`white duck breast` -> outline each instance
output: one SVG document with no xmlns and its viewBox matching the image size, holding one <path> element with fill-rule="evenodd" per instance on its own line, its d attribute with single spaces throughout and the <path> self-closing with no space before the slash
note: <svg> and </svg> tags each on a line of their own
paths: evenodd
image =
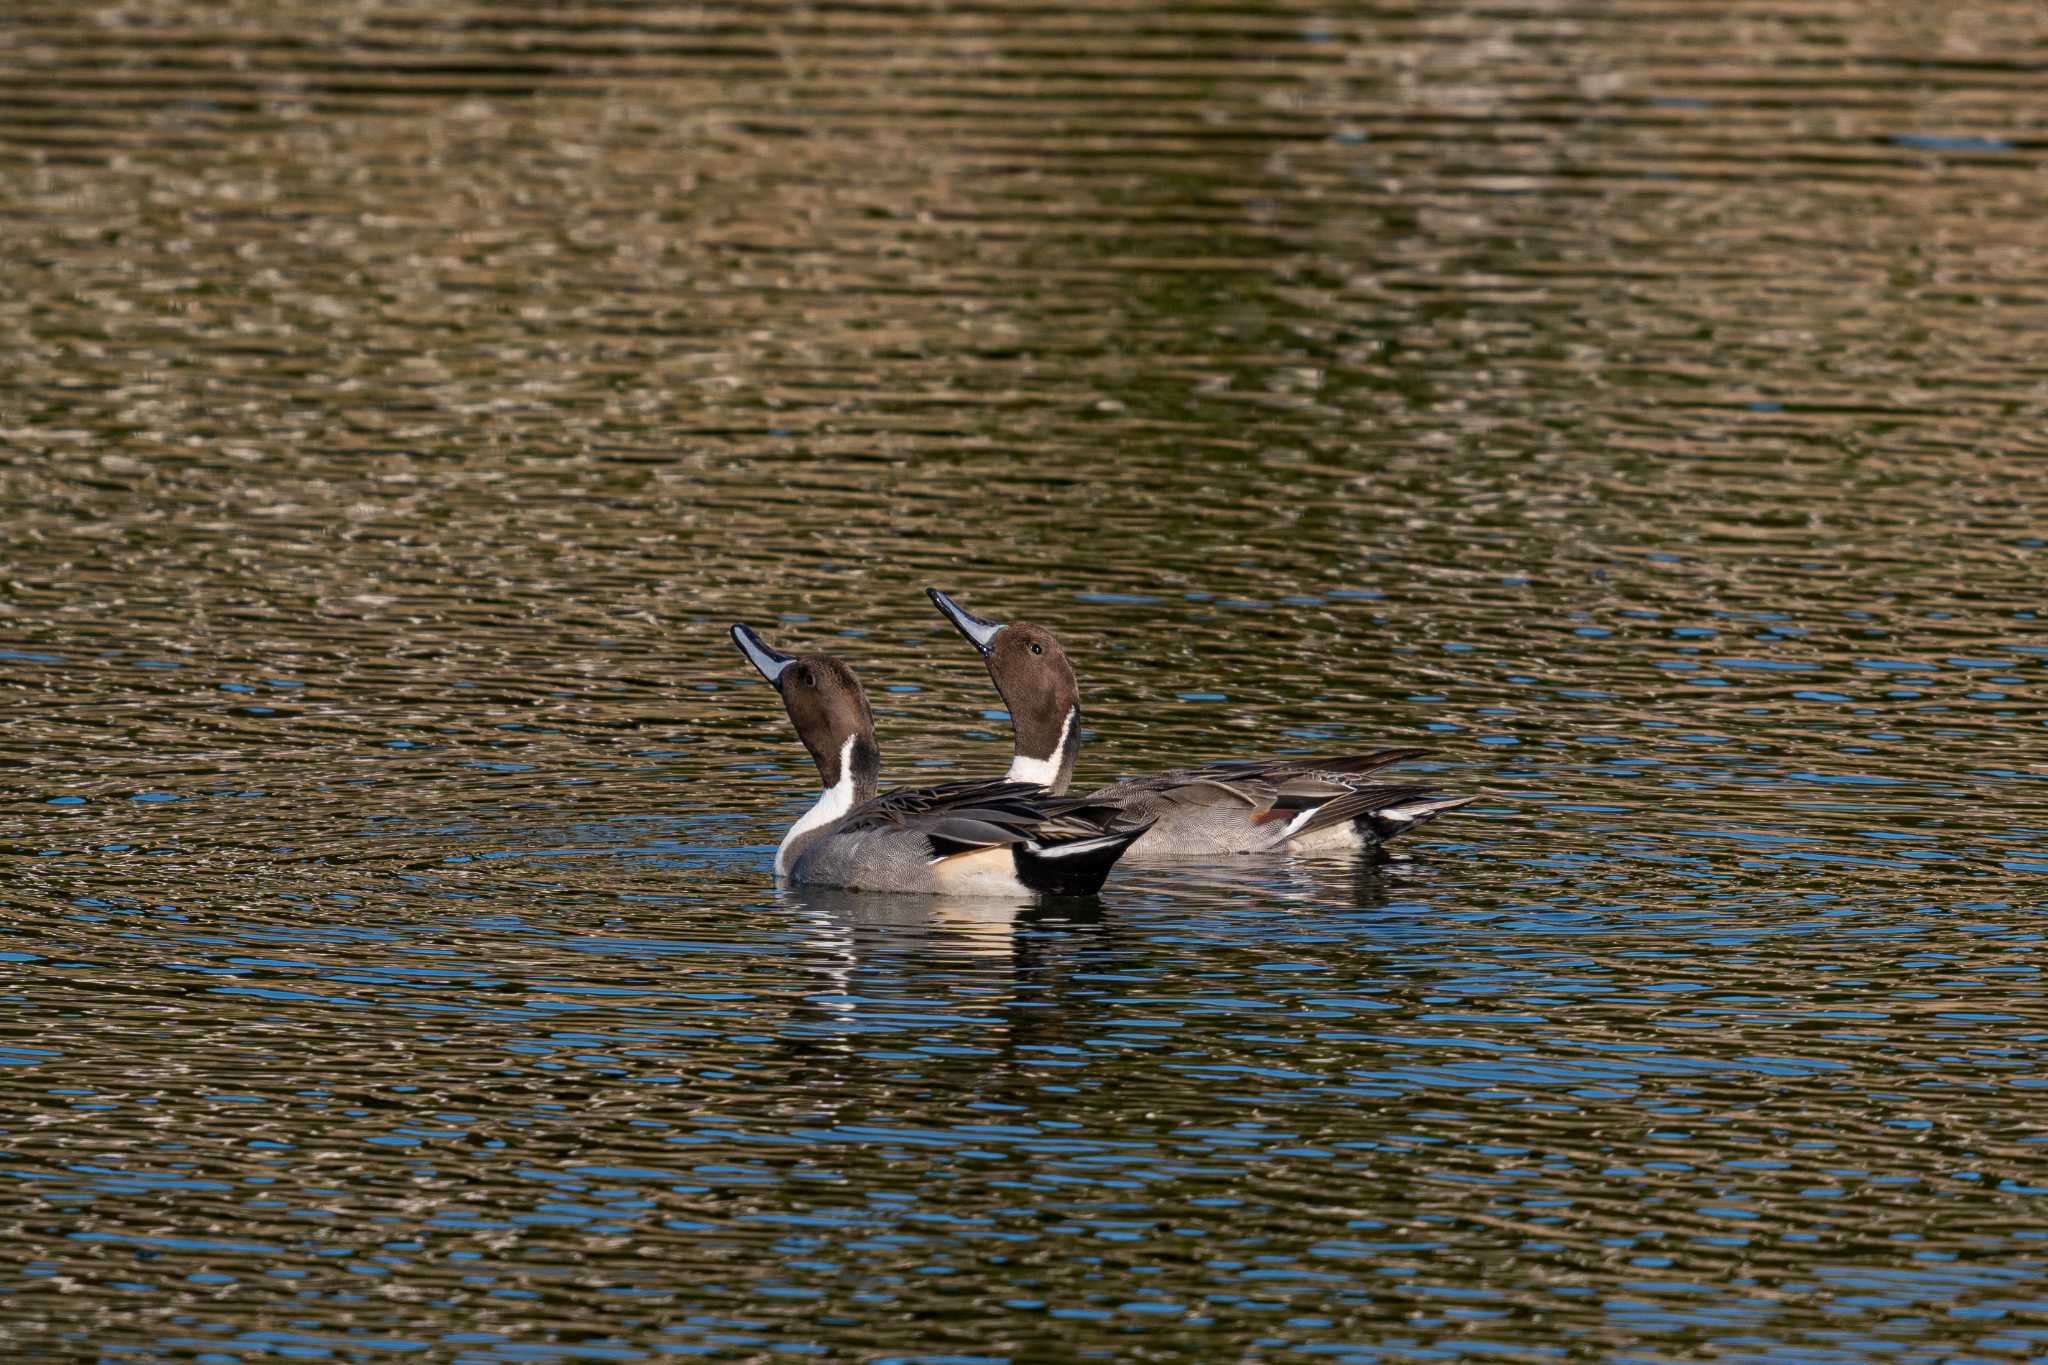
<svg viewBox="0 0 2048 1365">
<path fill-rule="evenodd" d="M 786 833 L 778 849 L 774 870 L 779 878 L 788 878 L 791 874 L 791 849 L 805 842 L 804 836 L 840 820 L 852 810 L 856 803 L 856 784 L 851 765 L 856 738 L 850 736 L 842 746 L 839 763 L 841 776 L 837 783 L 823 791 L 815 804 Z"/>
</svg>

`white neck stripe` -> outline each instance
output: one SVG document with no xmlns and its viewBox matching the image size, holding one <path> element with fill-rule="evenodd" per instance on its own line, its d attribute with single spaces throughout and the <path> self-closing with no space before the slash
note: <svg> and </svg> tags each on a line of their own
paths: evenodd
<svg viewBox="0 0 2048 1365">
<path fill-rule="evenodd" d="M 823 791 L 814 806 L 791 827 L 779 846 L 775 864 L 776 875 L 781 879 L 790 876 L 790 852 L 792 844 L 809 832 L 839 820 L 852 808 L 855 789 L 851 758 L 858 736 L 851 736 L 845 741 L 839 756 L 840 775 L 837 784 Z"/>
<path fill-rule="evenodd" d="M 1037 786 L 1049 788 L 1056 783 L 1072 739 L 1078 709 L 1070 707 L 1064 722 L 1060 740 L 1049 757 L 1041 759 L 1016 754 L 1005 778 L 1010 781 L 1030 783 Z"/>
</svg>

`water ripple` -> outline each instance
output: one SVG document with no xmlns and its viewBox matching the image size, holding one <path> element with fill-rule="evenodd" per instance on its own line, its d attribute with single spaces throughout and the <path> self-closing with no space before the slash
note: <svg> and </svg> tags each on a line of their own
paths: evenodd
<svg viewBox="0 0 2048 1365">
<path fill-rule="evenodd" d="M 175 1 L 111 11 L 14 5 L 0 47 L 0 503 L 0 1087 L 0 1334 L 21 1353 L 127 1361 L 422 1356 L 467 1361 L 802 1355 L 878 1360 L 1233 1359 L 2022 1360 L 2042 1353 L 2040 877 L 2048 871 L 2043 418 L 2036 8 L 1836 6 L 985 8 L 278 3 L 249 14 Z M 1017 906 L 776 891 L 772 846 L 812 791 L 801 749 L 725 640 L 731 620 L 850 657 L 871 684 L 888 771 L 906 781 L 996 771 L 1009 754 L 981 666 L 923 602 L 925 583 L 1061 632 L 1085 687 L 1084 779 L 1243 752 L 1424 743 L 1416 777 L 1481 798 L 1378 867 L 1324 859 L 1120 873 L 1098 903 Z"/>
</svg>

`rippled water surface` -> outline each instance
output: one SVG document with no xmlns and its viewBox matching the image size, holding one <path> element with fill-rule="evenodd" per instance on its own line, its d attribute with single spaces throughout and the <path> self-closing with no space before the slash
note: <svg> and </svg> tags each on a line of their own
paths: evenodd
<svg viewBox="0 0 2048 1365">
<path fill-rule="evenodd" d="M 2040 953 L 2048 872 L 2048 363 L 2048 11 L 2033 3 L 823 5 L 16 0 L 0 16 L 0 1329 L 11 1358 L 108 1360 L 1515 1360 L 1913 1362 L 2048 1359 L 2048 1017 Z M 976 660 L 922 599 L 923 584 L 1058 629 L 1082 670 L 1089 781 L 1212 756 L 1428 743 L 1415 777 L 1482 798 L 1412 836 L 1395 862 L 1262 861 L 1118 872 L 1099 900 L 1029 906 L 774 891 L 771 852 L 816 776 L 723 629 L 747 620 L 784 648 L 842 652 L 866 677 L 899 779 L 986 776 L 1007 762 L 1007 726 Z"/>
</svg>

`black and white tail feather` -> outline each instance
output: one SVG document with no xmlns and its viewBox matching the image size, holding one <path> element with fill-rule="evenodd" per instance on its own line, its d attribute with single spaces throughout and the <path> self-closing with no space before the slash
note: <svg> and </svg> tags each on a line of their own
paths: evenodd
<svg viewBox="0 0 2048 1365">
<path fill-rule="evenodd" d="M 1097 894 L 1108 874 L 1127 849 L 1150 829 L 1150 821 L 1112 833 L 1090 838 L 1048 844 L 1032 841 L 1012 846 L 1018 878 L 1036 894 L 1056 896 L 1085 896 Z"/>
<path fill-rule="evenodd" d="M 1475 797 L 1445 797 L 1434 793 L 1368 811 L 1360 817 L 1382 844 L 1447 811 L 1460 808 L 1473 802 Z"/>
<path fill-rule="evenodd" d="M 1404 785 L 1357 787 L 1307 809 L 1288 826 L 1288 837 L 1302 837 L 1349 823 L 1369 842 L 1386 842 L 1444 811 L 1471 803 L 1473 797 L 1448 797 L 1430 788 Z"/>
</svg>

